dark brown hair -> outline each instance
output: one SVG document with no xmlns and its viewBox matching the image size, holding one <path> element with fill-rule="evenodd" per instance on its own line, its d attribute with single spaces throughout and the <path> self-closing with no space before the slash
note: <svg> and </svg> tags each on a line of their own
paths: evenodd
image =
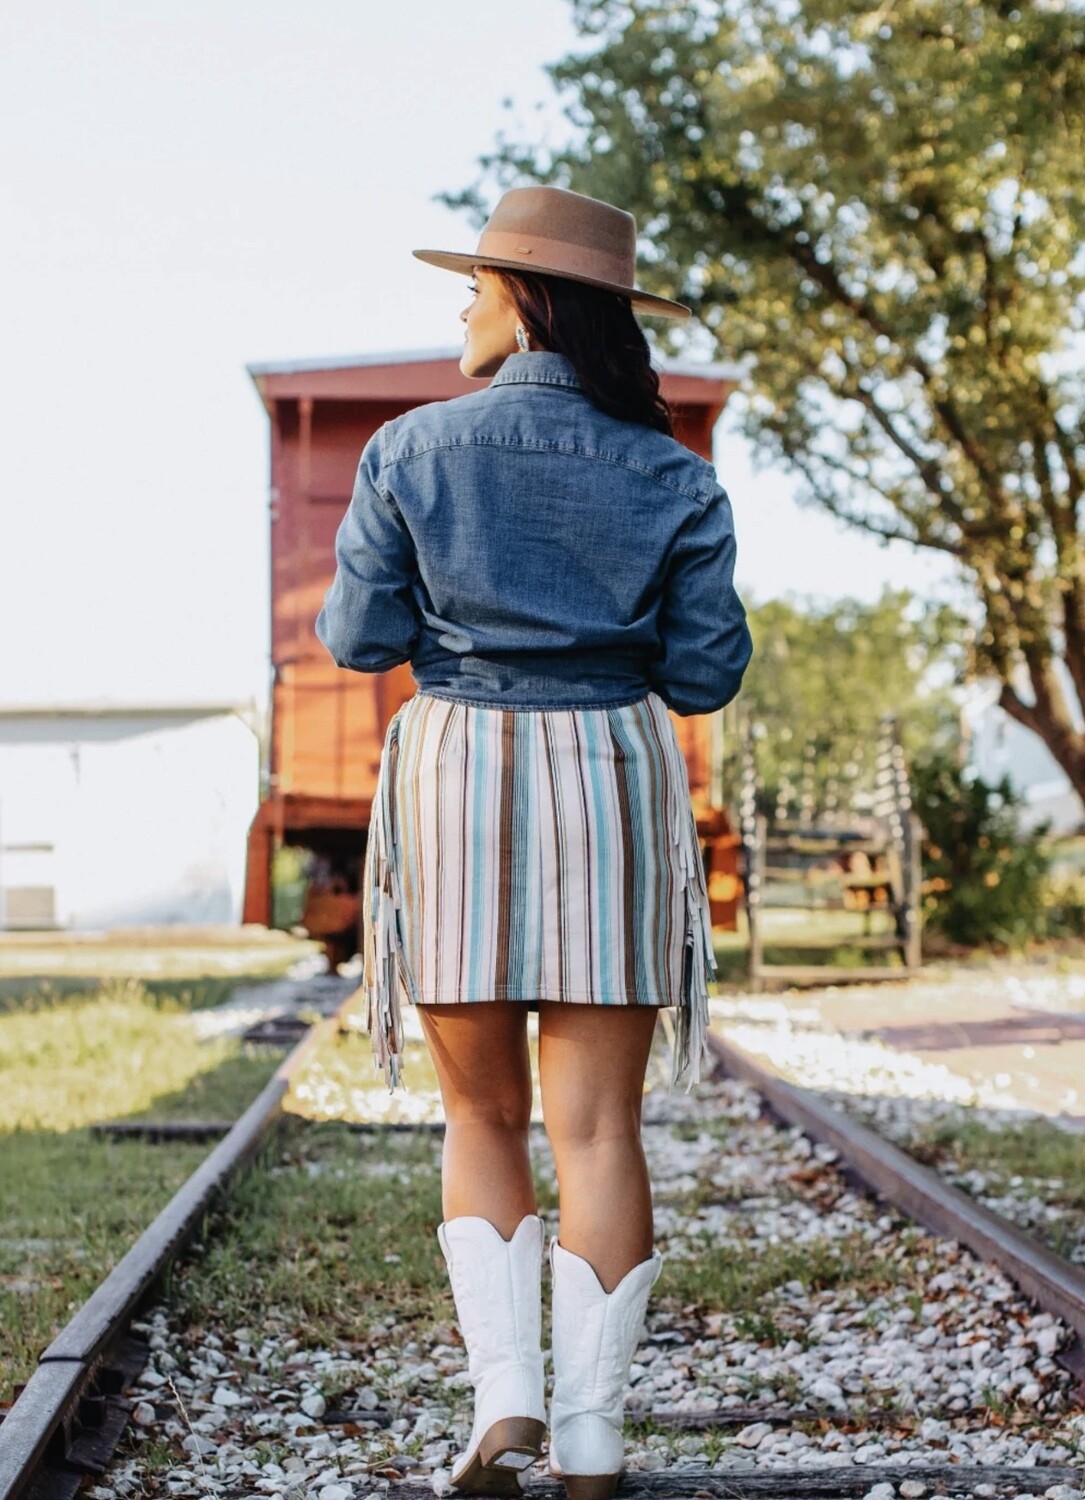
<svg viewBox="0 0 1085 1500">
<path fill-rule="evenodd" d="M 634 315 L 629 297 L 565 278 L 486 267 L 501 282 L 514 303 L 534 347 L 566 356 L 571 362 L 587 397 L 598 409 L 621 420 L 644 424 L 673 436 L 671 412 L 660 391 L 658 374 L 651 365 L 649 346 Z"/>
</svg>

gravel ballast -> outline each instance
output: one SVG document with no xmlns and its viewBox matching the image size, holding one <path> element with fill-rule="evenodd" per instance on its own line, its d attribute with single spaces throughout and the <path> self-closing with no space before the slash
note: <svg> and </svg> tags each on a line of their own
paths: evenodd
<svg viewBox="0 0 1085 1500">
<path fill-rule="evenodd" d="M 644 1103 L 644 1138 L 655 1191 L 656 1241 L 665 1258 L 627 1394 L 627 1470 L 756 1475 L 845 1466 L 914 1468 L 916 1477 L 870 1491 L 871 1500 L 968 1495 L 924 1483 L 923 1466 L 984 1465 L 1008 1471 L 1005 1484 L 974 1491 L 1071 1500 L 1081 1489 L 1045 1482 L 1044 1467 L 1085 1464 L 1085 1411 L 1073 1400 L 1074 1379 L 1054 1358 L 1071 1336 L 1052 1316 L 1035 1312 L 998 1270 L 850 1189 L 832 1151 L 762 1117 L 759 1097 L 741 1082 L 702 1084 L 691 1095 L 650 1092 Z M 472 1393 L 449 1294 L 425 1326 L 377 1315 L 363 1335 L 339 1343 L 269 1307 L 258 1326 L 178 1326 L 166 1306 L 154 1307 L 143 1326 L 153 1354 L 140 1385 L 134 1438 L 92 1496 L 276 1495 L 341 1500 L 385 1494 L 406 1476 L 439 1495 L 449 1493 L 449 1468 L 470 1434 Z M 394 1141 L 384 1137 L 350 1162 L 350 1170 L 384 1176 L 394 1171 Z M 533 1151 L 540 1188 L 553 1192 L 552 1164 L 543 1133 L 533 1125 Z M 433 1171 L 439 1164 L 440 1136 L 432 1139 Z M 548 1234 L 557 1231 L 556 1215 L 546 1214 Z"/>
<path fill-rule="evenodd" d="M 999 1170 L 996 1137 L 1029 1128 L 1062 1133 L 1085 1153 L 1085 1134 L 1077 1117 L 1041 1111 L 1013 1085 L 1010 1075 L 977 1076 L 973 1069 L 927 1060 L 886 1042 L 875 1034 L 844 1032 L 826 1026 L 815 991 L 802 996 L 715 998 L 711 1003 L 713 1023 L 728 1040 L 788 1081 L 809 1089 L 929 1165 L 953 1185 L 1076 1264 L 1085 1266 L 1085 1206 L 1068 1199 L 1067 1184 L 1059 1177 L 1046 1176 L 1028 1163 L 1028 1171 Z M 1085 991 L 1085 976 L 1031 974 L 1005 976 L 1000 983 L 1019 1008 L 1037 1012 L 1080 1009 Z M 916 982 L 951 1014 L 955 995 L 968 989 L 968 976 L 955 976 L 943 982 L 927 979 Z M 992 1160 L 980 1166 L 967 1161 L 969 1142 L 977 1128 L 995 1138 Z M 932 1138 L 949 1144 L 957 1136 L 962 1142 L 961 1152 L 931 1149 Z M 876 995 L 871 994 L 871 1014 L 877 1014 Z M 1076 1108 L 1077 1098 L 1064 1101 Z"/>
</svg>

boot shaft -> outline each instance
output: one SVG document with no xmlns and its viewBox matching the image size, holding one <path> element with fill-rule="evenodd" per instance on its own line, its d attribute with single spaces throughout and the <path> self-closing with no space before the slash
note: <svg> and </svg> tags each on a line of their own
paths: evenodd
<svg viewBox="0 0 1085 1500">
<path fill-rule="evenodd" d="M 477 1216 L 460 1216 L 438 1224 L 437 1235 L 445 1259 L 468 1359 L 468 1371 L 475 1393 L 473 1422 L 467 1448 L 452 1465 L 451 1484 L 468 1492 L 515 1497 L 522 1493 L 521 1477 L 539 1456 L 545 1431 L 544 1373 L 541 1346 L 541 1271 L 543 1234 L 541 1218 L 534 1214 L 524 1216 L 508 1242 L 488 1220 Z"/>
<path fill-rule="evenodd" d="M 630 1270 L 610 1293 L 605 1292 L 590 1262 L 563 1248 L 554 1237 L 550 1242 L 549 1257 L 553 1281 L 553 1309 L 554 1410 L 555 1422 L 577 1413 L 592 1413 L 622 1430 L 625 1389 L 633 1356 L 644 1330 L 646 1311 L 651 1290 L 662 1270 L 663 1258 L 658 1250 Z"/>
<path fill-rule="evenodd" d="M 436 1231 L 448 1271 L 460 1327 L 468 1357 L 468 1372 L 476 1393 L 476 1416 L 481 1406 L 487 1419 L 500 1415 L 542 1416 L 543 1368 L 541 1345 L 541 1278 L 543 1227 L 539 1215 L 531 1214 L 522 1219 L 508 1242 L 486 1218 L 463 1215 L 441 1223 Z"/>
</svg>

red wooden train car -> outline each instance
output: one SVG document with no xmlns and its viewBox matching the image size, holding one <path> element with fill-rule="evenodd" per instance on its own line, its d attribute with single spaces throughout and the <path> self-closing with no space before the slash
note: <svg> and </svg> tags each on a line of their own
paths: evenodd
<svg viewBox="0 0 1085 1500">
<path fill-rule="evenodd" d="M 271 859 L 278 844 L 300 845 L 317 855 L 321 874 L 309 889 L 303 921 L 313 935 L 326 938 L 331 959 L 350 956 L 358 926 L 358 890 L 366 836 L 385 731 L 390 718 L 415 688 L 407 664 L 382 674 L 356 674 L 336 667 L 315 635 L 314 622 L 334 572 L 334 536 L 350 498 L 360 450 L 381 424 L 420 403 L 453 397 L 479 388 L 460 373 L 456 349 L 344 359 L 253 365 L 248 368 L 270 418 L 271 626 L 273 685 L 268 790 L 249 832 L 244 921 L 271 924 Z M 706 857 L 714 923 L 734 926 L 738 890 L 736 840 L 712 784 L 712 766 L 721 728 L 718 715 L 673 717 L 687 764 L 694 807 Z M 663 391 L 674 411 L 678 436 L 697 452 L 710 458 L 712 430 L 737 378 L 730 367 L 666 363 L 662 375 Z"/>
</svg>

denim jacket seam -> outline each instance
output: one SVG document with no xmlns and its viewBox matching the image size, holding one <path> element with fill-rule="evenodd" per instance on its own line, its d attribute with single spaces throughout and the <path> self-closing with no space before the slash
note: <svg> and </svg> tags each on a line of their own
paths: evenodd
<svg viewBox="0 0 1085 1500">
<path fill-rule="evenodd" d="M 437 451 L 476 447 L 558 454 L 562 456 L 604 463 L 614 468 L 638 474 L 676 494 L 695 502 L 703 509 L 711 495 L 711 488 L 706 496 L 700 488 L 676 484 L 648 466 L 634 462 L 616 455 L 601 453 L 544 439 L 526 440 L 520 438 L 510 439 L 487 435 L 441 438 L 399 454 L 388 462 L 388 468 L 398 462 L 406 463 L 414 459 L 424 457 Z"/>
<path fill-rule="evenodd" d="M 503 378 L 495 377 L 489 388 L 519 385 L 547 385 L 582 392 L 583 388 L 579 381 L 573 379 L 553 378 L 525 375 L 517 375 Z"/>
<path fill-rule="evenodd" d="M 387 422 L 377 430 L 375 437 L 378 453 L 378 468 L 375 485 L 377 492 L 399 520 L 402 525 L 406 526 L 406 521 L 402 511 L 389 486 L 386 476 L 394 463 L 394 459 L 385 457 L 384 439 Z"/>
</svg>

